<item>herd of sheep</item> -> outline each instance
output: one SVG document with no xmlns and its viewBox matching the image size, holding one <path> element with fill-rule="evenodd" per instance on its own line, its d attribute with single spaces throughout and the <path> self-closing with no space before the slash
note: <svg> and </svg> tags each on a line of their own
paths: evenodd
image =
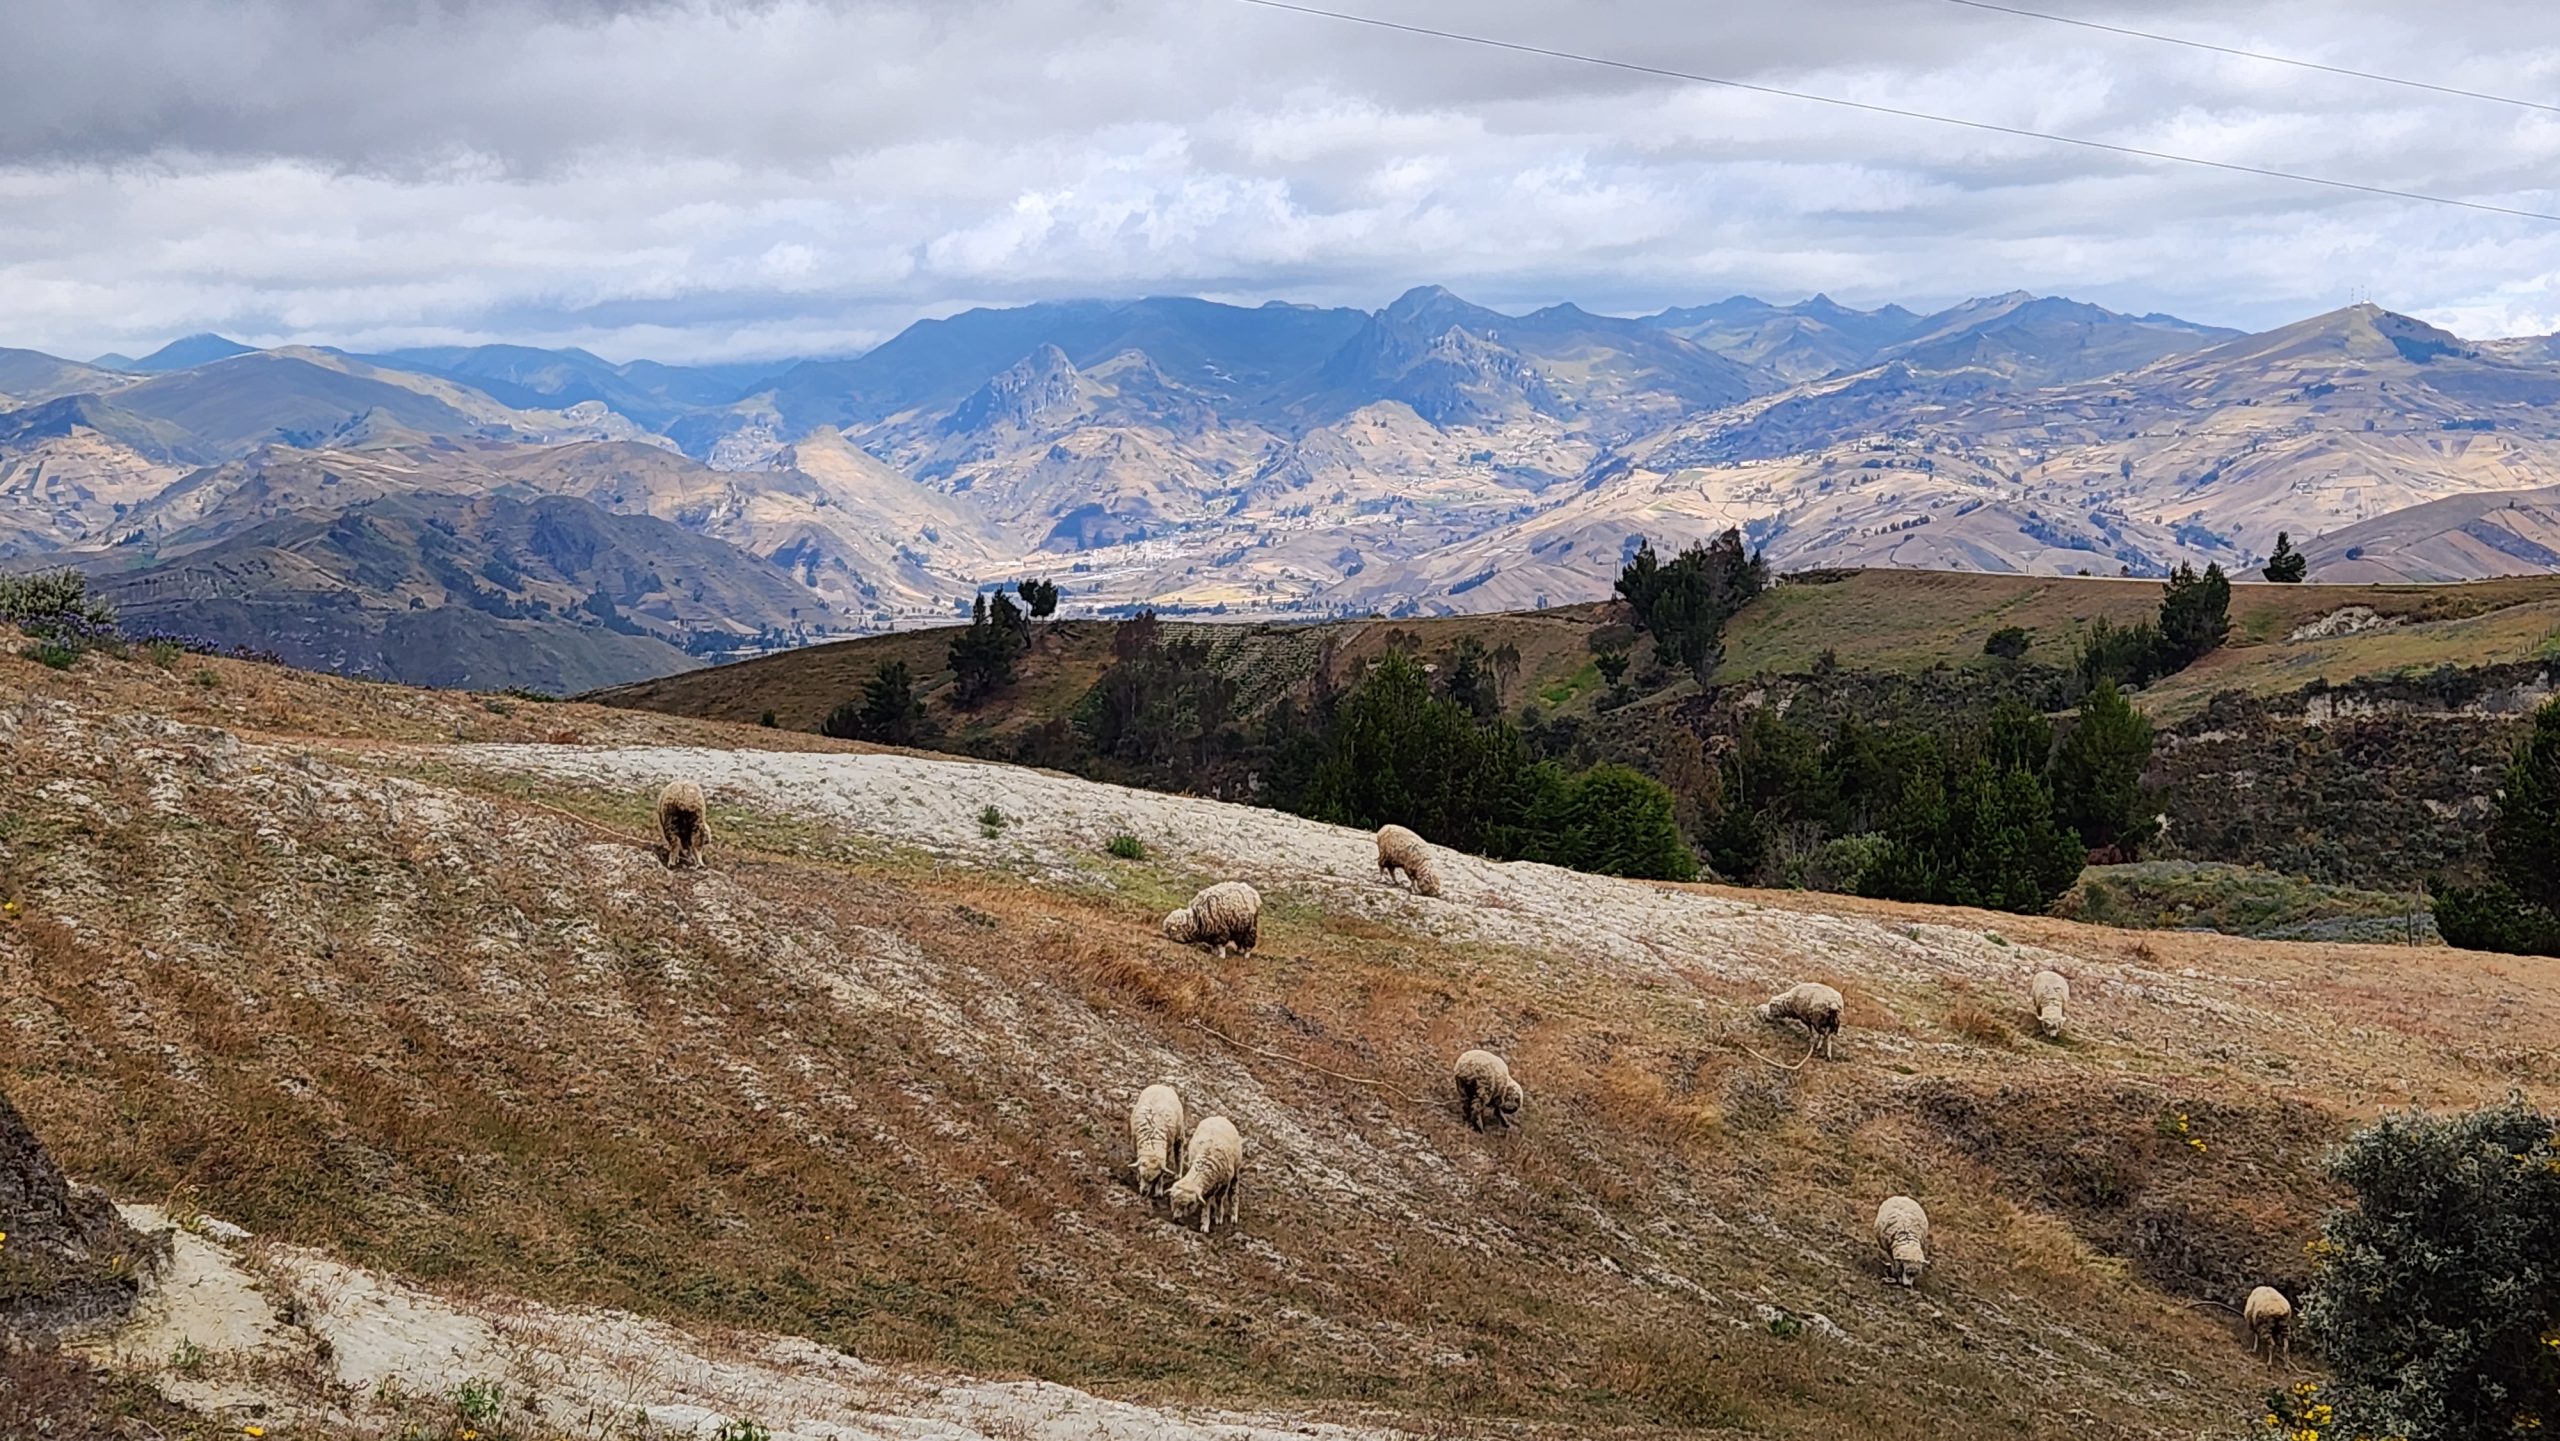
<svg viewBox="0 0 2560 1441">
<path fill-rule="evenodd" d="M 1242 1134 L 1228 1116 L 1213 1113 L 1194 1124 L 1176 1087 L 1159 1081 L 1140 1090 L 1129 1114 L 1135 1188 L 1150 1202 L 1164 1195 L 1176 1222 L 1187 1224 L 1194 1213 L 1205 1236 L 1215 1220 L 1238 1221 L 1244 1153 Z M 1254 888 L 1238 880 L 1209 885 L 1162 920 L 1163 934 L 1174 941 L 1207 947 L 1217 955 L 1252 952 L 1258 944 L 1261 900 Z M 1508 1130 L 1525 1103 L 1525 1091 L 1501 1055 L 1471 1048 L 1457 1057 L 1452 1074 L 1462 1121 L 1481 1133 L 1489 1123 Z M 1918 1200 L 1898 1193 L 1881 1202 L 1874 1220 L 1875 1241 L 1888 1282 L 1910 1288 L 1926 1268 L 1931 1224 Z M 1803 1026 L 1809 1056 L 1832 1058 L 1846 1003 L 1840 991 L 1823 983 L 1802 982 L 1753 1008 L 1761 1022 Z M 698 865 L 711 832 L 703 792 L 691 781 L 675 781 L 660 794 L 657 813 L 668 866 Z M 1400 825 L 1387 825 L 1376 836 L 1378 871 L 1392 883 L 1400 881 L 1422 896 L 1440 896 L 1441 882 L 1432 849 L 1418 834 Z M 2263 1349 L 2270 1367 L 2288 1355 L 2293 1306 L 2275 1287 L 2259 1286 L 2242 1308 L 2256 1354 Z M 2066 977 L 2048 968 L 2031 977 L 2027 994 L 2041 1032 L 2051 1039 L 2063 1035 L 2070 988 Z"/>
</svg>

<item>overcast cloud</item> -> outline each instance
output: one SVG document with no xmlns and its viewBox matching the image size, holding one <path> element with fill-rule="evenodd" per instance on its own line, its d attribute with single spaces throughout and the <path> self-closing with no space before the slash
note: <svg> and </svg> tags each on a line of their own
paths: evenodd
<svg viewBox="0 0 2560 1441">
<path fill-rule="evenodd" d="M 2348 302 L 2356 292 L 2475 336 L 2560 331 L 2560 226 L 2170 165 L 1374 30 L 1221 0 L 949 0 L 923 5 L 548 3 L 0 2 L 0 342 L 83 357 L 211 328 L 254 343 L 405 344 L 508 340 L 682 361 L 858 351 L 920 316 L 1049 297 L 1167 293 L 1377 305 L 1422 282 L 1508 309 L 1559 301 L 1630 314 L 1736 293 L 1930 305 L 2021 287 L 2232 325 L 2268 326 Z M 1332 1 L 1335 8 L 1926 111 L 2560 213 L 2560 115 L 2418 92 L 1919 0 Z M 2560 6 L 2501 0 L 2045 0 L 2044 9 L 2560 103 Z"/>
</svg>

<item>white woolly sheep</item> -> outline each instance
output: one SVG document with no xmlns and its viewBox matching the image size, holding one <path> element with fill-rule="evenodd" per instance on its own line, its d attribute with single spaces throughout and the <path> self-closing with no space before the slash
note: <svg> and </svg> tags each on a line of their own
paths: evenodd
<svg viewBox="0 0 2560 1441">
<path fill-rule="evenodd" d="M 1188 906 L 1169 913 L 1162 922 L 1165 936 L 1177 941 L 1211 946 L 1218 956 L 1225 956 L 1230 946 L 1249 954 L 1258 944 L 1260 904 L 1258 893 L 1248 884 L 1233 881 L 1214 884 L 1198 892 Z"/>
<path fill-rule="evenodd" d="M 1157 1083 L 1142 1089 L 1133 1105 L 1128 1121 L 1135 1148 L 1134 1172 L 1140 1196 L 1151 1199 L 1169 1187 L 1183 1168 L 1183 1151 L 1188 1131 L 1187 1113 L 1178 1092 L 1169 1084 Z"/>
<path fill-rule="evenodd" d="M 1925 1269 L 1929 1226 L 1925 1212 L 1917 1201 L 1906 1195 L 1896 1195 L 1886 1199 L 1879 1207 L 1875 1222 L 1877 1244 L 1885 1259 L 1888 1279 L 1907 1287 L 1912 1286 Z"/>
<path fill-rule="evenodd" d="M 1378 869 L 1392 884 L 1400 874 L 1416 894 L 1434 897 L 1441 895 L 1441 885 L 1431 848 L 1418 834 L 1402 826 L 1390 824 L 1379 829 L 1376 839 Z"/>
<path fill-rule="evenodd" d="M 2057 972 L 2048 969 L 2037 972 L 2030 981 L 2030 993 L 2042 1033 L 2049 1038 L 2059 1038 L 2065 1029 L 2065 1008 L 2069 1000 L 2070 988 L 2067 979 Z"/>
<path fill-rule="evenodd" d="M 1512 1118 L 1523 1106 L 1526 1094 L 1501 1057 L 1484 1049 L 1469 1049 L 1455 1062 L 1454 1079 L 1461 1100 L 1462 1116 L 1470 1126 L 1481 1133 L 1488 1119 L 1498 1121 L 1506 1130 L 1513 1124 Z"/>
<path fill-rule="evenodd" d="M 2263 1348 L 2270 1371 L 2275 1368 L 2280 1348 L 2289 1362 L 2289 1340 L 2293 1322 L 2293 1307 L 2286 1297 L 2273 1287 L 2262 1285 L 2255 1288 L 2246 1299 L 2243 1314 L 2251 1332 L 2253 1359 Z"/>
<path fill-rule="evenodd" d="M 1239 1218 L 1243 1145 L 1239 1132 L 1228 1118 L 1218 1114 L 1201 1120 L 1186 1146 L 1187 1168 L 1170 1190 L 1170 1209 L 1177 1222 L 1196 1210 L 1200 1212 L 1200 1229 L 1205 1236 L 1223 1206 L 1224 1218 L 1232 1224 Z"/>
<path fill-rule="evenodd" d="M 1844 1002 L 1840 992 L 1826 985 L 1806 981 L 1755 1007 L 1755 1014 L 1766 1023 L 1793 1020 L 1804 1024 L 1818 1043 L 1826 1060 L 1833 1057 L 1833 1041 L 1840 1028 Z"/>
<path fill-rule="evenodd" d="M 672 869 L 689 864 L 698 867 L 702 864 L 702 851 L 710 838 L 707 804 L 701 787 L 691 780 L 677 780 L 668 784 L 659 795 L 656 814 L 663 844 L 665 864 Z"/>
</svg>

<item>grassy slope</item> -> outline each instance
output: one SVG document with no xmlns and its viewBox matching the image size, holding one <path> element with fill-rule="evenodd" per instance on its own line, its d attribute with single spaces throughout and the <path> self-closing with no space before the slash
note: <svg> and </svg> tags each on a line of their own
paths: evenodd
<svg viewBox="0 0 2560 1441">
<path fill-rule="evenodd" d="M 1723 893 L 1771 919 L 1849 917 L 1858 945 L 1738 939 L 1754 963 L 1821 968 L 1853 994 L 1846 1061 L 1777 1072 L 1746 1050 L 1785 1042 L 1729 1020 L 1755 993 L 1671 957 L 1670 982 L 1539 949 L 1437 941 L 1422 927 L 1275 894 L 1261 954 L 1218 963 L 1161 942 L 1150 920 L 1199 879 L 1178 865 L 1057 860 L 1030 877 L 934 862 L 795 820 L 731 813 L 711 872 L 670 877 L 625 837 L 645 829 L 645 798 L 458 775 L 437 754 L 448 737 L 834 748 L 806 737 L 583 706 L 511 705 L 217 662 L 170 671 L 93 660 L 68 677 L 0 657 L 0 695 L 36 692 L 1 751 L 0 888 L 27 912 L 0 932 L 0 1078 L 75 1171 L 145 1199 L 181 1192 L 256 1229 L 428 1279 L 818 1335 L 874 1357 L 1069 1380 L 1140 1398 L 1253 1397 L 1478 1429 L 1458 1417 L 1516 1417 L 1542 1427 L 1725 1426 L 1773 1436 L 2182 1436 L 2234 1426 L 2261 1384 L 2226 1318 L 2183 1304 L 2294 1276 L 2322 1191 L 2312 1160 L 2351 1120 L 2385 1104 L 2553 1094 L 2552 1056 L 2523 1042 L 2560 1022 L 2560 976 L 2499 957 L 2112 933 L 2059 922 L 1780 893 Z M 1164 1073 L 1245 1118 L 1263 1157 L 1243 1236 L 1206 1245 L 1145 1215 L 1116 1177 L 1127 1089 Z M 1534 1085 L 1529 1125 L 1507 1140 L 1472 1137 L 1437 1100 L 1415 1105 L 1214 1042 L 1193 1021 L 1339 1069 L 1429 1088 L 1457 1048 L 1498 1036 Z M 2083 965 L 2083 1035 L 2064 1047 L 2026 1041 L 2015 995 L 1933 958 L 1992 930 Z M 1903 1188 L 1929 1199 L 1940 1262 L 1916 1295 L 1877 1282 L 1865 1230 L 1876 1197 Z M 1778 1339 L 1750 1319 L 1757 1303 L 1828 1315 L 1851 1339 Z M 246 753 L 158 716 L 265 737 Z"/>
<path fill-rule="evenodd" d="M 2560 632 L 2560 576 L 2503 579 L 2459 585 L 2283 586 L 2255 582 L 2234 587 L 2231 639 L 2221 651 L 2147 691 L 2144 707 L 2164 719 L 2182 719 L 2223 688 L 2275 695 L 2310 683 L 2537 658 Z M 2161 591 L 2156 581 L 1867 570 L 1831 583 L 1778 586 L 1735 620 L 1728 633 L 1725 678 L 1809 671 L 1826 649 L 1847 667 L 1915 671 L 1934 664 L 1981 665 L 1984 639 L 2013 624 L 2031 631 L 2031 660 L 2068 664 L 2074 636 L 2098 616 L 2126 625 L 2154 618 Z M 1585 708 L 1601 688 L 1585 642 L 1609 617 L 1607 606 L 1583 605 L 1546 611 L 1395 621 L 1333 622 L 1306 628 L 1173 624 L 1168 628 L 1246 653 L 1304 649 L 1305 636 L 1334 647 L 1337 674 L 1346 676 L 1400 633 L 1419 638 L 1425 655 L 1438 655 L 1464 635 L 1522 651 L 1522 674 L 1507 694 L 1554 709 Z M 948 629 L 862 638 L 597 692 L 604 703 L 724 720 L 751 721 L 770 708 L 784 728 L 810 729 L 885 661 L 902 659 L 929 688 L 947 684 Z M 1055 623 L 1023 664 L 1019 684 L 977 712 L 946 715 L 956 733 L 1008 734 L 1070 711 L 1109 660 L 1111 626 L 1089 620 Z M 2396 622 L 2387 628 L 2295 641 L 2297 628 L 2357 605 Z M 1313 661 L 1304 652 L 1278 662 L 1296 674 L 1312 673 Z"/>
</svg>

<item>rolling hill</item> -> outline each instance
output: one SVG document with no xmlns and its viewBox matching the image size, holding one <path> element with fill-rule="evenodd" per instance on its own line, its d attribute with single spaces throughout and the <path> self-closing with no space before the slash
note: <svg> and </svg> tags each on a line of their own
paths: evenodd
<svg viewBox="0 0 2560 1441">
<path fill-rule="evenodd" d="M 699 1433 L 738 1419 L 785 1438 L 1058 1434 L 1596 1437 L 2151 1438 L 2245 1431 L 2269 1382 L 2227 1308 L 2256 1283 L 2303 1294 L 2306 1241 L 2338 1195 L 2319 1158 L 2382 1108 L 2560 1100 L 2529 1039 L 2560 1024 L 2560 987 L 2548 969 L 2442 949 L 2252 942 L 1811 896 L 1639 884 L 1452 856 L 1437 900 L 1379 884 L 1369 836 L 1244 807 L 594 706 L 494 703 L 240 664 L 88 660 L 66 674 L 0 655 L 0 783 L 19 799 L 0 835 L 0 888 L 23 910 L 0 930 L 0 1082 L 69 1172 L 181 1230 L 166 1291 L 231 1299 L 153 1312 L 99 1353 L 236 1432 L 245 1413 L 281 1441 L 366 1429 L 454 1432 L 464 1383 L 537 1433 L 634 1415 Z M 1129 1189 L 1124 1115 L 1135 1088 L 1161 1079 L 1244 1131 L 1242 1222 L 1204 1239 Z M 1156 917 L 1208 878 L 1248 878 L 1267 899 L 1260 948 L 1223 960 L 1163 940 Z M 1752 1020 L 1749 1005 L 1811 973 L 1849 994 L 1840 1058 L 1787 1068 L 1802 1041 Z M 707 784 L 719 834 L 707 870 L 668 873 L 645 840 L 650 794 L 673 775 Z M 1454 1115 L 1449 1058 L 1479 1044 L 1507 1054 L 1531 1097 L 1516 1132 L 1478 1136 Z M 1929 1207 L 1933 1265 L 1913 1292 L 1883 1283 L 1869 1228 L 1877 1199 L 1903 1191 Z M 2074 979 L 2069 1040 L 2031 1039 L 2024 977 L 2050 965 Z M 1146 860 L 1104 854 L 1117 834 L 1143 840 Z"/>
<path fill-rule="evenodd" d="M 560 496 L 531 500 L 414 492 L 388 494 L 325 513 L 294 510 L 163 558 L 125 547 L 91 571 L 98 590 L 119 607 L 128 628 L 276 654 L 293 665 L 424 685 L 565 692 L 690 666 L 688 652 L 802 640 L 826 610 L 817 596 L 723 543 L 651 517 L 618 515 Z"/>
</svg>

